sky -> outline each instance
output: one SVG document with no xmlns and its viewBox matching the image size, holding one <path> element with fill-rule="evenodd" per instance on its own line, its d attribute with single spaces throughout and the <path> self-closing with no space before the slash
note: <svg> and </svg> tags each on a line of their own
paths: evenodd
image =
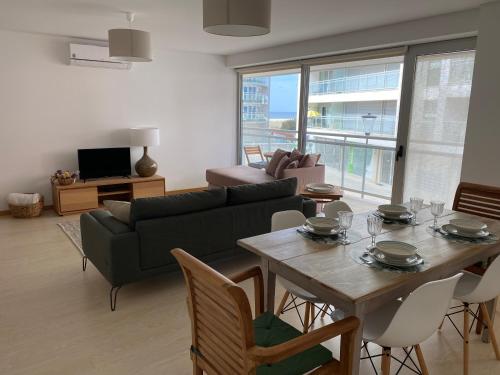
<svg viewBox="0 0 500 375">
<path fill-rule="evenodd" d="M 272 76 L 270 86 L 270 112 L 290 112 L 297 113 L 298 94 L 299 74 L 293 74 Z"/>
</svg>

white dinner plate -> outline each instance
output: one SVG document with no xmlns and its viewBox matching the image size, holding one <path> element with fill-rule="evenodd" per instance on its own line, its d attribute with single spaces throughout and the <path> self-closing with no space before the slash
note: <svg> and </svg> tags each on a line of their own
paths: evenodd
<svg viewBox="0 0 500 375">
<path fill-rule="evenodd" d="M 380 263 L 394 267 L 405 268 L 413 267 L 419 265 L 423 263 L 423 258 L 417 253 L 414 255 L 401 261 L 397 261 L 393 259 L 388 258 L 382 253 L 375 248 L 369 252 L 372 258 Z"/>
<path fill-rule="evenodd" d="M 314 229 L 318 232 L 327 232 L 327 233 L 336 227 L 338 227 L 338 220 L 332 219 L 334 218 L 320 217 L 311 217 L 306 220 L 306 224 Z"/>
<path fill-rule="evenodd" d="M 456 228 L 459 232 L 464 233 L 474 234 L 478 233 L 487 229 L 487 225 L 482 222 L 478 220 L 472 219 L 453 219 L 448 223 L 450 224 Z"/>
<path fill-rule="evenodd" d="M 404 242 L 398 241 L 380 241 L 376 243 L 376 248 L 380 253 L 384 254 L 387 259 L 391 259 L 399 261 L 405 260 L 413 256 L 417 253 L 417 248 L 410 244 Z"/>
<path fill-rule="evenodd" d="M 335 190 L 335 186 L 330 184 L 320 183 L 310 183 L 306 185 L 306 190 L 313 192 L 320 193 L 330 193 Z"/>
<path fill-rule="evenodd" d="M 329 232 L 323 231 L 318 231 L 312 227 L 306 224 L 304 224 L 302 228 L 306 231 L 316 235 L 326 236 L 330 236 L 339 234 L 340 232 L 340 227 L 335 227 L 331 230 Z"/>
<path fill-rule="evenodd" d="M 484 238 L 489 236 L 490 234 L 488 231 L 482 230 L 476 233 L 473 233 L 463 232 L 458 228 L 451 224 L 446 224 L 441 227 L 443 231 L 447 233 L 455 236 L 473 239 Z"/>
<path fill-rule="evenodd" d="M 382 218 L 387 220 L 396 221 L 407 221 L 413 218 L 413 214 L 409 212 L 404 213 L 398 216 L 389 216 L 382 212 L 377 210 L 375 213 Z"/>
<path fill-rule="evenodd" d="M 385 216 L 390 217 L 399 217 L 404 214 L 408 212 L 407 207 L 403 206 L 404 205 L 388 204 L 378 205 L 378 211 L 384 214 Z"/>
</svg>

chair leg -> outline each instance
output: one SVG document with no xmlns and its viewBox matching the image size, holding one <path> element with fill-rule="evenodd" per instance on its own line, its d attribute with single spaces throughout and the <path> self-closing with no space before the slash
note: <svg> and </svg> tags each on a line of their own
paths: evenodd
<svg viewBox="0 0 500 375">
<path fill-rule="evenodd" d="M 381 367 L 382 375 L 388 375 L 390 374 L 391 354 L 391 348 L 384 347 L 382 351 L 382 356 Z"/>
<path fill-rule="evenodd" d="M 311 303 L 310 315 L 311 315 L 310 321 L 311 327 L 314 323 L 315 319 L 315 304 L 313 303 Z"/>
<path fill-rule="evenodd" d="M 480 335 L 482 333 L 483 327 L 483 315 L 481 310 L 480 308 L 478 315 L 476 326 L 476 330 L 475 331 L 477 335 Z"/>
<path fill-rule="evenodd" d="M 485 304 L 481 302 L 480 307 L 480 309 L 482 313 L 482 317 L 488 328 L 488 332 L 490 336 L 490 340 L 494 350 L 496 357 L 497 360 L 500 360 L 500 351 L 497 342 L 493 324 L 492 323 L 487 309 Z"/>
<path fill-rule="evenodd" d="M 290 292 L 286 290 L 276 312 L 277 317 L 278 316 L 282 314 L 284 307 L 288 298 L 290 294 Z"/>
<path fill-rule="evenodd" d="M 423 354 L 420 345 L 415 345 L 414 347 L 418 360 L 419 364 L 421 369 L 422 375 L 429 375 L 429 373 Z"/>
<path fill-rule="evenodd" d="M 324 304 L 323 306 L 323 310 L 321 316 L 321 318 L 324 318 L 327 313 L 329 309 L 329 305 L 328 304 Z"/>
<path fill-rule="evenodd" d="M 310 302 L 306 302 L 305 306 L 304 323 L 303 329 L 303 333 L 307 333 L 309 329 L 309 320 L 310 316 L 311 304 Z"/>
<path fill-rule="evenodd" d="M 464 303 L 464 315 L 463 338 L 463 373 L 464 375 L 468 375 L 469 365 L 469 305 L 468 303 Z"/>
<path fill-rule="evenodd" d="M 203 371 L 194 361 L 193 364 L 193 375 L 203 375 Z"/>
<path fill-rule="evenodd" d="M 446 318 L 446 316 L 445 316 L 442 321 L 438 328 L 438 330 L 441 330 L 443 325 Z"/>
</svg>

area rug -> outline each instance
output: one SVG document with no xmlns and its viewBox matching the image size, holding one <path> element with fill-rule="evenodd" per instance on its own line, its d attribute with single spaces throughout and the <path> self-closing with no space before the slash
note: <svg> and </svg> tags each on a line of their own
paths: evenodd
<svg viewBox="0 0 500 375">
<path fill-rule="evenodd" d="M 57 224 L 67 236 L 77 249 L 83 257 L 84 253 L 82 248 L 82 244 L 80 226 L 80 221 L 66 221 Z"/>
</svg>

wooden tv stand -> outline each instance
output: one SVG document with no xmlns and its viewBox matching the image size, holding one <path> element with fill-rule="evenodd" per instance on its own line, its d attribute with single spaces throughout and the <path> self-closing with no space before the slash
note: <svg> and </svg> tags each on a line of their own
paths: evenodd
<svg viewBox="0 0 500 375">
<path fill-rule="evenodd" d="M 130 201 L 131 199 L 148 197 L 161 196 L 165 195 L 165 178 L 156 175 L 151 177 L 143 177 L 133 176 L 129 178 L 104 178 L 92 180 L 78 181 L 71 185 L 58 185 L 56 181 L 52 186 L 54 210 L 60 215 L 79 213 L 99 208 L 99 206 L 104 199 Z"/>
</svg>

